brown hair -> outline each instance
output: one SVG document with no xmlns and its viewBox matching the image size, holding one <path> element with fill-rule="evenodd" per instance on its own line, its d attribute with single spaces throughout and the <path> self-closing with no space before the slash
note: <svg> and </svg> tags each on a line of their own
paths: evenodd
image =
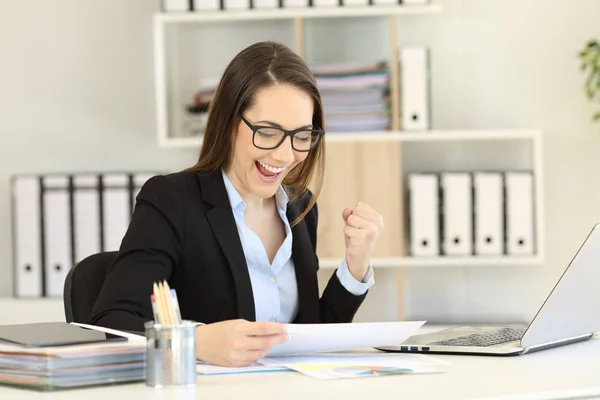
<svg viewBox="0 0 600 400">
<path fill-rule="evenodd" d="M 225 70 L 209 106 L 207 125 L 198 161 L 189 171 L 204 173 L 214 172 L 223 167 L 230 157 L 235 139 L 234 134 L 239 123 L 241 114 L 252 105 L 258 90 L 276 84 L 288 84 L 304 91 L 312 97 L 314 104 L 312 125 L 316 129 L 324 129 L 323 111 L 321 99 L 313 74 L 302 58 L 285 45 L 270 41 L 254 43 L 243 50 L 234 57 Z M 315 148 L 310 151 L 305 160 L 292 169 L 283 180 L 283 186 L 291 201 L 301 198 L 306 194 L 314 178 L 313 194 L 309 203 L 293 224 L 297 224 L 305 216 L 315 203 L 321 190 L 324 175 L 325 145 L 323 136 Z"/>
</svg>

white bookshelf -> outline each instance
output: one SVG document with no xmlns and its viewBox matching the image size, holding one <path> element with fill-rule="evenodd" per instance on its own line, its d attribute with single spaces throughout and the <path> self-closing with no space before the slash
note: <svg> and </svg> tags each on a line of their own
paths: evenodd
<svg viewBox="0 0 600 400">
<path fill-rule="evenodd" d="M 441 5 L 432 3 L 421 5 L 373 6 L 361 6 L 288 8 L 272 9 L 160 13 L 154 14 L 154 72 L 157 139 L 160 148 L 199 148 L 201 141 L 199 137 L 182 134 L 185 118 L 189 122 L 195 118 L 182 112 L 182 97 L 187 85 L 178 81 L 176 75 L 185 73 L 180 70 L 185 63 L 179 59 L 186 56 L 178 46 L 183 41 L 189 43 L 201 39 L 196 38 L 190 39 L 190 31 L 194 29 L 202 29 L 209 26 L 222 28 L 224 30 L 211 32 L 216 38 L 230 33 L 225 27 L 235 27 L 243 30 L 245 26 L 253 33 L 236 43 L 276 38 L 292 47 L 300 56 L 305 54 L 305 31 L 310 30 L 303 21 L 330 19 L 370 19 L 380 17 L 389 22 L 389 50 L 384 53 L 390 64 L 390 75 L 392 91 L 392 129 L 398 129 L 398 109 L 397 76 L 397 21 L 400 17 L 437 14 L 442 11 Z M 256 25 L 243 25 L 254 23 L 264 24 L 264 31 L 270 33 L 263 36 L 256 33 Z M 207 78 L 214 79 L 217 71 L 213 70 Z M 210 49 L 207 54 L 214 54 Z"/>
<path fill-rule="evenodd" d="M 362 132 L 326 132 L 325 141 L 328 145 L 383 142 L 400 148 L 402 174 L 428 168 L 432 171 L 449 170 L 501 170 L 522 169 L 531 170 L 534 176 L 536 254 L 531 256 L 517 257 L 504 255 L 496 257 L 456 257 L 440 256 L 428 258 L 404 256 L 376 257 L 371 261 L 375 268 L 419 267 L 490 267 L 497 266 L 516 267 L 540 265 L 544 261 L 545 225 L 543 156 L 542 132 L 536 129 L 438 129 L 423 131 L 402 131 L 399 119 L 398 65 L 397 52 L 398 46 L 397 25 L 403 16 L 433 15 L 443 11 L 439 4 L 418 5 L 278 9 L 172 13 L 158 13 L 154 18 L 155 84 L 158 146 L 167 149 L 188 149 L 199 150 L 202 144 L 202 136 L 189 136 L 173 130 L 173 126 L 181 126 L 182 116 L 180 112 L 182 93 L 190 84 L 190 80 L 181 81 L 177 71 L 184 76 L 191 74 L 186 65 L 189 49 L 208 51 L 221 49 L 203 41 L 199 47 L 200 36 L 210 33 L 222 34 L 236 46 L 261 39 L 262 30 L 270 32 L 263 37 L 278 37 L 302 56 L 308 54 L 305 33 L 319 26 L 308 22 L 328 19 L 342 21 L 346 19 L 379 18 L 385 21 L 387 31 L 380 39 L 388 42 L 378 49 L 390 62 L 392 129 L 388 131 Z M 335 257 L 320 257 L 320 266 L 325 269 L 336 268 L 341 260 Z M 221 65 L 230 59 L 229 55 L 221 60 L 211 60 Z M 208 78 L 214 78 L 217 69 L 208 72 Z M 197 64 L 202 69 L 211 70 L 203 64 Z M 399 249 L 404 248 L 405 243 L 400 243 Z M 324 34 L 321 24 L 319 34 Z M 456 154 L 453 158 L 447 154 Z"/>
</svg>

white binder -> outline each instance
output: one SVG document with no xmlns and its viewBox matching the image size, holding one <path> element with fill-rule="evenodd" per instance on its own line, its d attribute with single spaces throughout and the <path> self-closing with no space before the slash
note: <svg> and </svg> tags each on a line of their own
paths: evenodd
<svg viewBox="0 0 600 400">
<path fill-rule="evenodd" d="M 71 248 L 71 230 L 70 207 L 69 178 L 65 175 L 50 175 L 43 177 L 43 231 L 45 256 L 44 261 L 46 292 L 46 297 L 62 297 L 65 279 L 72 265 Z"/>
<path fill-rule="evenodd" d="M 421 46 L 415 46 L 413 47 L 401 47 L 399 57 L 401 105 L 401 111 L 402 129 L 407 131 L 416 130 L 425 130 L 429 129 L 429 85 L 428 48 Z"/>
<path fill-rule="evenodd" d="M 533 182 L 533 176 L 531 172 L 505 172 L 505 179 L 506 201 L 506 225 L 507 253 L 511 255 L 532 255 L 534 252 L 534 205 Z"/>
<path fill-rule="evenodd" d="M 195 11 L 207 11 L 220 10 L 220 0 L 193 0 L 192 2 L 194 12 Z"/>
<path fill-rule="evenodd" d="M 223 4 L 224 10 L 242 10 L 249 9 L 250 5 L 250 0 L 223 0 Z"/>
<path fill-rule="evenodd" d="M 443 218 L 442 241 L 442 250 L 445 255 L 454 256 L 468 256 L 472 254 L 473 249 L 472 242 L 473 238 L 472 233 L 472 215 L 473 211 L 472 202 L 472 178 L 470 173 L 462 172 L 443 172 L 440 178 L 440 184 L 442 191 L 442 214 Z"/>
<path fill-rule="evenodd" d="M 163 10 L 163 11 L 168 12 L 183 12 L 190 11 L 190 4 L 189 0 L 162 0 Z"/>
<path fill-rule="evenodd" d="M 279 6 L 279 0 L 254 0 L 253 5 L 254 8 L 278 8 Z"/>
<path fill-rule="evenodd" d="M 475 249 L 475 255 L 502 255 L 504 247 L 504 231 L 503 224 L 504 220 L 503 191 L 503 180 L 502 173 L 498 172 L 479 172 L 474 172 L 473 181 L 474 187 Z"/>
<path fill-rule="evenodd" d="M 357 6 L 355 5 L 365 6 L 369 5 L 369 0 L 342 0 L 342 4 L 345 6 Z"/>
<path fill-rule="evenodd" d="M 14 258 L 14 296 L 19 297 L 42 297 L 42 267 L 41 244 L 41 218 L 40 195 L 40 182 L 37 176 L 18 176 L 13 179 L 12 198 L 14 218 L 13 222 Z"/>
<path fill-rule="evenodd" d="M 131 204 L 133 205 L 131 212 L 135 209 L 136 199 L 140 191 L 143 186 L 150 178 L 154 176 L 154 174 L 141 173 L 137 173 L 133 175 L 133 187 Z"/>
<path fill-rule="evenodd" d="M 309 5 L 309 0 L 282 0 L 282 5 L 284 8 L 299 7 L 308 7 Z"/>
<path fill-rule="evenodd" d="M 400 0 L 373 0 L 373 5 L 396 5 L 400 4 Z"/>
<path fill-rule="evenodd" d="M 439 256 L 439 179 L 437 174 L 427 174 L 413 173 L 408 175 L 409 198 L 410 246 L 412 256 Z"/>
<path fill-rule="evenodd" d="M 107 174 L 103 176 L 102 203 L 102 208 L 103 247 L 103 251 L 112 251 L 119 250 L 122 240 L 128 228 L 130 220 L 130 202 L 129 179 L 127 174 Z"/>
<path fill-rule="evenodd" d="M 332 7 L 339 6 L 339 0 L 313 0 L 313 6 L 316 7 Z"/>
<path fill-rule="evenodd" d="M 88 256 L 95 254 L 101 251 L 100 228 L 100 201 L 99 180 L 97 175 L 77 175 L 73 177 L 73 214 L 74 218 L 73 225 L 74 231 L 75 263 L 79 262 Z"/>
</svg>

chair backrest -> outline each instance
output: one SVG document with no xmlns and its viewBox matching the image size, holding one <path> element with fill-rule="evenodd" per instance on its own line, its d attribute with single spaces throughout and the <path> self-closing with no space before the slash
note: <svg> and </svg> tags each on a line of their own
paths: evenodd
<svg viewBox="0 0 600 400">
<path fill-rule="evenodd" d="M 108 268 L 117 255 L 116 251 L 104 252 L 91 255 L 85 258 L 75 265 L 69 272 L 65 280 L 63 295 L 66 322 L 70 322 L 87 323 L 97 297 L 103 285 L 106 273 Z"/>
</svg>

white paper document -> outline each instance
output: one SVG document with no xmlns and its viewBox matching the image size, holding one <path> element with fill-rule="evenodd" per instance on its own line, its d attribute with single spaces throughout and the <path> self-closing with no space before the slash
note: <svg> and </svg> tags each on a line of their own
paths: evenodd
<svg viewBox="0 0 600 400">
<path fill-rule="evenodd" d="M 426 321 L 410 321 L 407 322 L 346 323 L 318 324 L 287 324 L 290 339 L 286 342 L 275 346 L 269 352 L 267 357 L 331 351 L 342 351 L 399 344 L 415 333 Z"/>
<path fill-rule="evenodd" d="M 430 373 L 446 372 L 440 366 L 448 363 L 429 356 L 408 354 L 384 354 L 380 353 L 362 354 L 328 353 L 330 354 L 317 354 L 275 357 L 258 360 L 261 365 L 275 367 L 285 367 L 290 369 L 318 379 L 328 379 L 351 378 L 405 374 Z"/>
</svg>

